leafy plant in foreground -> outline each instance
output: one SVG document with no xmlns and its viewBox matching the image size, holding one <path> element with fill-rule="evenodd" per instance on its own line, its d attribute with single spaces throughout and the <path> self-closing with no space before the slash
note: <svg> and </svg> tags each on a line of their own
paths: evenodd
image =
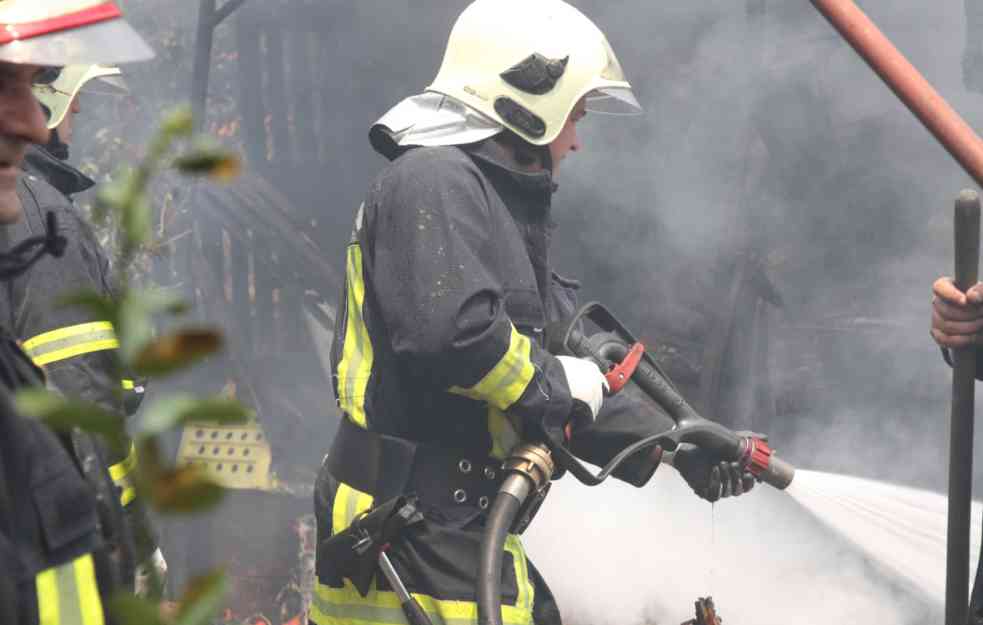
<svg viewBox="0 0 983 625">
<path fill-rule="evenodd" d="M 113 324 L 118 340 L 116 381 L 123 373 L 162 378 L 184 370 L 221 349 L 223 339 L 216 329 L 204 327 L 184 327 L 156 337 L 153 320 L 159 316 L 181 317 L 188 307 L 178 295 L 160 290 L 141 290 L 131 285 L 130 270 L 140 252 L 152 244 L 151 215 L 148 188 L 155 176 L 170 168 L 191 176 L 207 176 L 220 180 L 232 179 L 239 171 L 238 158 L 211 145 L 190 143 L 192 124 L 190 112 L 183 110 L 167 115 L 142 162 L 99 191 L 93 216 L 104 223 L 111 220 L 120 230 L 115 266 L 116 297 L 110 298 L 94 292 L 81 292 L 66 299 L 66 305 L 81 306 Z M 153 398 L 129 429 L 138 456 L 133 479 L 138 495 L 154 509 L 164 515 L 197 512 L 213 507 L 222 498 L 223 488 L 196 466 L 173 466 L 164 459 L 160 436 L 191 421 L 208 421 L 220 424 L 240 423 L 252 418 L 249 410 L 233 399 L 221 397 L 198 398 L 185 393 Z M 211 621 L 220 606 L 225 592 L 224 575 L 218 570 L 192 580 L 183 593 L 173 614 L 163 614 L 153 601 L 122 594 L 112 599 L 108 608 L 124 625 L 203 625 Z M 104 436 L 111 445 L 122 446 L 126 430 L 125 419 L 94 404 L 65 397 L 43 389 L 28 389 L 17 394 L 16 405 L 22 414 L 39 418 L 55 429 L 78 428 Z"/>
</svg>

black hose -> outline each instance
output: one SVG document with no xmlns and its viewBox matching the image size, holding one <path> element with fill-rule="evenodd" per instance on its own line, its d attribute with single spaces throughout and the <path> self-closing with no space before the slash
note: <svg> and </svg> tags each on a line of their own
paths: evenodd
<svg viewBox="0 0 983 625">
<path fill-rule="evenodd" d="M 477 583 L 478 625 L 502 625 L 501 600 L 502 563 L 505 543 L 508 533 L 520 509 L 522 502 L 510 493 L 500 491 L 489 512 L 481 544 Z M 513 476 L 524 481 L 525 477 Z"/>
</svg>

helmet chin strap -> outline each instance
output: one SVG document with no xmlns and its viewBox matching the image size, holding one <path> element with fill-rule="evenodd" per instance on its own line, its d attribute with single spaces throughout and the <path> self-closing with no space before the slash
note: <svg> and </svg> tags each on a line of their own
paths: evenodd
<svg viewBox="0 0 983 625">
<path fill-rule="evenodd" d="M 48 142 L 44 147 L 44 149 L 57 159 L 64 161 L 68 160 L 69 156 L 69 145 L 61 140 L 57 127 L 50 130 L 50 137 Z"/>
</svg>

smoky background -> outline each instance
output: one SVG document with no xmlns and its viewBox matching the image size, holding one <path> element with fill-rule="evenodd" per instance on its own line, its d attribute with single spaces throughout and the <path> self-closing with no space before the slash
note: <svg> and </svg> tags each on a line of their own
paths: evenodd
<svg viewBox="0 0 983 625">
<path fill-rule="evenodd" d="M 949 373 L 928 333 L 931 282 L 952 269 L 952 200 L 971 181 L 808 3 L 771 0 L 664 2 L 573 0 L 608 36 L 646 112 L 642 117 L 589 116 L 578 128 L 585 148 L 562 163 L 554 203 L 553 262 L 558 273 L 583 280 L 582 301 L 600 300 L 658 352 L 691 401 L 729 425 L 765 432 L 784 457 L 802 467 L 868 477 L 941 491 L 945 488 Z M 353 215 L 372 178 L 385 164 L 366 142 L 368 126 L 398 100 L 423 90 L 437 70 L 450 27 L 466 2 L 396 0 L 247 2 L 215 30 L 204 131 L 245 154 L 247 181 L 231 192 L 201 190 L 165 179 L 157 197 L 176 217 L 159 216 L 161 240 L 198 240 L 229 250 L 219 231 L 196 225 L 201 215 L 250 205 L 249 238 L 276 229 L 262 218 L 266 204 L 284 204 L 286 220 L 307 237 L 301 245 L 284 231 L 264 242 L 276 267 L 289 258 L 291 288 L 280 291 L 277 310 L 305 310 L 291 319 L 309 332 L 283 344 L 273 359 L 259 315 L 249 317 L 250 331 L 230 334 L 229 343 L 243 342 L 246 366 L 268 382 L 267 392 L 289 397 L 299 408 L 259 413 L 277 443 L 274 454 L 314 473 L 338 419 L 323 366 Z M 706 543 L 706 528 L 681 522 L 706 512 L 666 468 L 654 486 L 640 492 L 614 487 L 590 492 L 565 482 L 532 538 L 543 545 L 544 569 L 565 603 L 592 605 L 575 591 L 577 559 L 549 561 L 560 548 L 553 534 L 578 517 L 597 548 L 571 550 L 606 570 L 592 594 L 623 597 L 619 603 L 599 601 L 614 622 L 666 618 L 691 589 L 673 595 L 665 581 L 627 597 L 615 593 L 628 579 L 652 574 L 661 554 L 629 561 L 603 559 L 612 547 L 639 551 L 639 540 L 678 545 L 664 555 L 680 578 L 705 579 L 705 566 L 689 562 Z M 156 61 L 123 69 L 132 93 L 114 100 L 85 96 L 72 159 L 99 180 L 138 155 L 163 110 L 189 100 L 197 18 L 193 4 L 176 0 L 127 0 L 122 8 L 159 51 Z M 896 622 L 918 622 L 934 604 L 887 576 L 774 494 L 757 493 L 718 508 L 715 550 L 727 567 L 726 544 L 784 545 L 782 535 L 796 535 L 806 562 L 783 562 L 779 547 L 763 555 L 771 571 L 800 571 L 798 586 L 827 588 L 831 602 L 860 595 L 859 614 L 872 606 L 901 605 Z M 870 0 L 858 3 L 974 128 L 983 120 L 982 97 L 970 89 L 983 75 L 978 9 L 969 1 Z M 164 246 L 146 259 L 147 280 L 186 289 L 181 248 Z M 236 309 L 227 283 L 250 284 L 263 258 L 228 265 L 231 277 L 189 292 L 196 303 L 225 298 Z M 720 344 L 719 394 L 711 410 L 701 390 L 713 341 Z M 226 364 L 214 363 L 183 384 L 226 389 L 230 377 Z M 583 511 L 603 506 L 622 520 L 609 526 Z M 301 487 L 289 507 L 301 510 L 310 505 Z M 870 579 L 872 586 L 859 593 L 854 582 Z M 744 615 L 730 622 L 769 622 Z"/>
</svg>

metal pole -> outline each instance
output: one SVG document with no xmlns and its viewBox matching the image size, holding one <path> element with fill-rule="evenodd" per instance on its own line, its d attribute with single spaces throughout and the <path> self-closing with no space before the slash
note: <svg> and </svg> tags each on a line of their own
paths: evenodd
<svg viewBox="0 0 983 625">
<path fill-rule="evenodd" d="M 976 347 L 954 349 L 950 426 L 946 593 L 946 625 L 968 625 L 968 603 L 970 532 L 976 359 Z M 955 259 L 955 283 L 963 292 L 977 282 L 980 250 L 980 198 L 975 191 L 963 190 L 956 201 L 954 225 Z"/>
<path fill-rule="evenodd" d="M 915 115 L 978 184 L 983 186 L 983 141 L 963 119 L 900 52 L 852 0 L 810 0 L 813 4 Z"/>
<path fill-rule="evenodd" d="M 203 127 L 206 114 L 207 90 L 208 85 L 215 23 L 216 0 L 200 0 L 191 91 L 191 101 L 195 132 L 200 131 Z"/>
</svg>

